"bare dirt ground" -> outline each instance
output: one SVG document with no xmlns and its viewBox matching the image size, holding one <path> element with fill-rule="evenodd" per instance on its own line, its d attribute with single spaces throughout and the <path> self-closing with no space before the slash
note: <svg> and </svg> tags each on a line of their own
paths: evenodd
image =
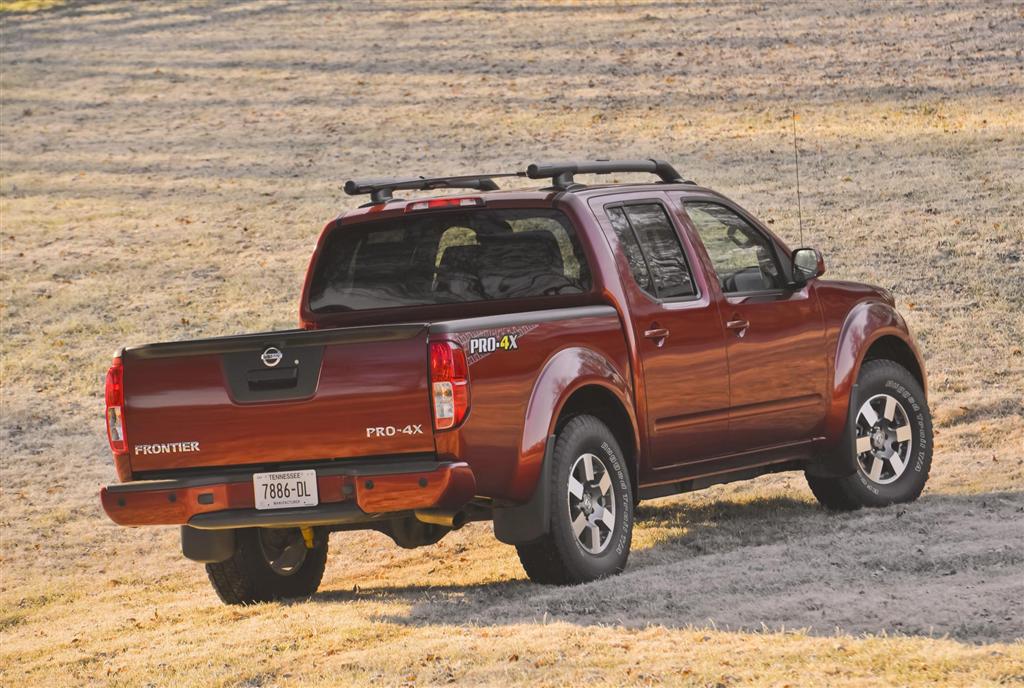
<svg viewBox="0 0 1024 688">
<path fill-rule="evenodd" d="M 275 685 L 346 684 L 992 685 L 1024 683 L 1024 198 L 1024 10 L 1015 2 L 734 3 L 464 3 L 448 8 L 430 2 L 313 4 L 256 2 L 124 4 L 77 2 L 2 17 L 0 164 L 3 317 L 0 632 L 0 685 Z M 894 291 L 928 358 L 937 447 L 931 483 L 916 504 L 838 516 L 819 510 L 799 475 L 777 476 L 642 505 L 629 570 L 615 579 L 563 590 L 528 584 L 512 549 L 496 543 L 485 524 L 473 524 L 433 548 L 403 552 L 379 534 L 336 535 L 321 593 L 308 601 L 237 609 L 221 607 L 199 566 L 180 559 L 175 529 L 118 529 L 101 514 L 96 488 L 114 478 L 100 418 L 103 374 L 117 345 L 294 326 L 300 283 L 314 238 L 325 221 L 353 203 L 339 188 L 351 176 L 519 169 L 535 158 L 663 155 L 700 182 L 727 192 L 797 245 L 789 111 L 799 112 L 805 243 L 823 248 L 833 277 L 872 281 Z"/>
</svg>

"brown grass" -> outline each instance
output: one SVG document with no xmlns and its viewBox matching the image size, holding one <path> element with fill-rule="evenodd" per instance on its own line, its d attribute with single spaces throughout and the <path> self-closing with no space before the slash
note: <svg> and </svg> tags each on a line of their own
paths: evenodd
<svg viewBox="0 0 1024 688">
<path fill-rule="evenodd" d="M 1024 405 L 1024 57 L 1024 11 L 1012 2 L 809 4 L 553 3 L 534 8 L 514 4 L 302 5 L 257 1 L 237 3 L 83 3 L 3 17 L 0 126 L 3 434 L 0 509 L 0 684 L 231 685 L 381 684 L 980 685 L 1024 682 Z M 99 416 L 103 372 L 116 345 L 294 326 L 301 277 L 316 233 L 325 221 L 352 203 L 339 188 L 351 176 L 513 169 L 539 157 L 659 155 L 736 199 L 797 244 L 789 111 L 799 112 L 806 243 L 823 248 L 833 277 L 871 281 L 893 289 L 927 356 L 938 445 L 931 484 L 918 504 L 841 516 L 817 510 L 799 475 L 763 479 L 642 506 L 630 569 L 616 579 L 565 590 L 528 585 L 511 549 L 495 543 L 485 524 L 474 524 L 427 550 L 401 551 L 379 534 L 336 535 L 321 594 L 306 603 L 221 608 L 198 566 L 180 559 L 174 529 L 118 530 L 99 510 L 96 488 L 113 479 Z"/>
</svg>

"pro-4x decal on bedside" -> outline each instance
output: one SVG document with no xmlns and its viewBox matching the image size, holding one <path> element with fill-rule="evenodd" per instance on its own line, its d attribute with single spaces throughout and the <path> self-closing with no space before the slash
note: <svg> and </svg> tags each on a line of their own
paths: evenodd
<svg viewBox="0 0 1024 688">
<path fill-rule="evenodd" d="M 471 365 L 494 353 L 516 352 L 523 343 L 522 338 L 531 331 L 536 328 L 538 324 L 529 324 L 508 328 L 456 334 L 453 338 L 467 351 L 467 363 Z"/>
<path fill-rule="evenodd" d="M 501 349 L 506 351 L 510 351 L 518 349 L 517 339 L 519 335 L 512 333 L 508 333 L 501 335 L 495 335 L 483 337 L 477 337 L 470 340 L 469 344 L 470 354 L 479 353 L 490 353 Z"/>
</svg>

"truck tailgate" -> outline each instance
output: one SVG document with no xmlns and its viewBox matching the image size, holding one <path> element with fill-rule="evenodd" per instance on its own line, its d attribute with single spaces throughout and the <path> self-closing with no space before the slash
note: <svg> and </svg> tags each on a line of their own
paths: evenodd
<svg viewBox="0 0 1024 688">
<path fill-rule="evenodd" d="M 132 469 L 135 473 L 173 469 L 434 452 L 428 390 L 427 327 L 419 324 L 312 331 L 298 330 L 149 345 L 124 350 L 125 423 Z"/>
</svg>

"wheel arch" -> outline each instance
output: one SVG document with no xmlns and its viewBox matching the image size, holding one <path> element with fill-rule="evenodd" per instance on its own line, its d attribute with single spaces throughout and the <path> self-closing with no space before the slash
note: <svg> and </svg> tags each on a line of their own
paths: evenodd
<svg viewBox="0 0 1024 688">
<path fill-rule="evenodd" d="M 520 447 L 518 469 L 514 487 L 524 500 L 530 497 L 540 473 L 548 440 L 555 434 L 560 419 L 571 399 L 574 405 L 568 408 L 580 408 L 586 402 L 614 400 L 617 409 L 626 416 L 633 440 L 633 446 L 622 448 L 633 457 L 638 456 L 639 444 L 635 441 L 638 436 L 632 392 L 628 378 L 610 358 L 603 353 L 589 347 L 573 346 L 556 351 L 546 361 L 536 379 L 527 405 Z"/>
<path fill-rule="evenodd" d="M 874 340 L 867 348 L 858 367 L 858 373 L 863 364 L 872 360 L 888 360 L 896 362 L 908 370 L 914 377 L 924 390 L 926 386 L 924 368 L 915 351 L 905 340 L 893 334 L 885 334 Z"/>
<path fill-rule="evenodd" d="M 565 424 L 575 416 L 586 414 L 596 417 L 606 425 L 615 437 L 624 455 L 635 496 L 639 493 L 639 463 L 638 438 L 633 418 L 626 409 L 621 399 L 608 388 L 597 384 L 588 384 L 577 389 L 566 399 L 557 416 L 553 434 L 557 434 Z"/>
<path fill-rule="evenodd" d="M 892 360 L 907 368 L 919 383 L 927 398 L 927 377 L 923 360 L 906 323 L 900 314 L 887 303 L 872 300 L 859 303 L 850 310 L 840 331 L 835 351 L 831 398 L 825 426 L 826 445 L 833 446 L 841 441 L 850 411 L 850 402 L 861 368 L 866 361 L 884 359 Z"/>
<path fill-rule="evenodd" d="M 608 356 L 591 348 L 578 346 L 560 349 L 548 359 L 538 375 L 527 407 L 520 448 L 519 460 L 513 486 L 522 502 L 513 505 L 496 506 L 494 510 L 494 532 L 498 539 L 509 544 L 519 544 L 533 541 L 547 533 L 550 520 L 549 500 L 550 456 L 559 424 L 582 412 L 593 413 L 607 422 L 626 456 L 634 486 L 639 458 L 639 436 L 629 379 Z"/>
</svg>

